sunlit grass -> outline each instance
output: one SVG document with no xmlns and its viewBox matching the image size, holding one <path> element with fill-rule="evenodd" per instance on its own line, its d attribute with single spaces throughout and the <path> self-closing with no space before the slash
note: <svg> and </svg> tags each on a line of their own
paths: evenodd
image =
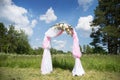
<svg viewBox="0 0 120 80">
<path fill-rule="evenodd" d="M 72 75 L 71 71 L 62 69 L 60 68 L 54 68 L 54 70 L 51 74 L 45 75 L 40 74 L 40 70 L 37 68 L 38 69 L 28 68 L 10 68 L 0 67 L 0 80 L 120 80 L 120 74 L 117 72 L 110 72 L 102 71 L 104 72 L 91 70 L 86 71 L 85 75 L 83 76 L 72 76 Z"/>
<path fill-rule="evenodd" d="M 53 72 L 51 74 L 45 75 L 41 75 L 40 72 L 40 67 L 41 63 L 42 55 L 27 55 L 7 54 L 1 54 L 0 52 L 0 80 L 120 80 L 120 56 L 118 55 L 84 55 L 81 57 L 81 61 L 84 69 L 86 73 L 85 74 L 84 76 L 80 77 L 73 77 L 72 75 L 72 71 L 74 64 L 74 59 L 70 54 L 66 54 L 52 55 L 53 68 L 54 68 Z"/>
</svg>

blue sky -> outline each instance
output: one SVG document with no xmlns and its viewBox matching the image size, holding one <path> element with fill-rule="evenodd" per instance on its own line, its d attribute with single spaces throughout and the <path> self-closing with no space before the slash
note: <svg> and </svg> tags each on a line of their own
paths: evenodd
<svg viewBox="0 0 120 80">
<path fill-rule="evenodd" d="M 27 35 L 29 35 L 29 41 L 31 45 L 33 48 L 37 48 L 42 46 L 43 39 L 44 37 L 44 33 L 53 25 L 60 22 L 64 22 L 69 24 L 73 26 L 77 32 L 79 40 L 81 46 L 88 44 L 91 42 L 91 38 L 89 37 L 91 30 L 90 26 L 90 22 L 93 20 L 94 14 L 94 10 L 98 4 L 97 1 L 98 0 L 0 0 L 0 11 L 1 9 L 0 16 L 0 22 L 5 22 L 3 23 L 7 26 L 11 24 L 15 25 L 15 27 L 17 30 L 22 29 L 26 32 Z M 52 39 L 51 43 L 53 48 L 60 49 L 58 50 L 70 51 L 72 50 L 72 46 L 73 42 L 72 41 L 72 37 L 68 35 L 65 33 L 64 33 L 58 37 Z"/>
</svg>

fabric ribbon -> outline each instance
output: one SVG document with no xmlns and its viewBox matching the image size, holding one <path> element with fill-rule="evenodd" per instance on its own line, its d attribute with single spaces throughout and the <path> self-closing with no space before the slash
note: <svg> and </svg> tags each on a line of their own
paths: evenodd
<svg viewBox="0 0 120 80">
<path fill-rule="evenodd" d="M 46 48 L 50 48 L 50 37 L 46 36 L 44 37 L 43 46 L 41 46 L 45 49 Z"/>
<path fill-rule="evenodd" d="M 73 30 L 73 51 L 72 52 L 74 57 L 76 58 L 80 58 L 82 54 L 80 50 L 79 44 L 79 40 L 76 32 L 74 28 Z M 45 35 L 43 43 L 43 48 L 45 49 L 46 48 L 50 48 L 51 47 L 50 43 L 51 37 L 46 35 Z M 54 35 L 54 37 L 61 35 L 63 32 L 62 30 L 58 32 L 57 31 L 56 35 Z M 49 34 L 48 32 L 47 34 Z M 52 36 L 52 37 L 53 37 L 53 36 Z"/>
<path fill-rule="evenodd" d="M 56 31 L 52 28 L 46 32 L 43 42 L 43 46 L 41 46 L 45 49 L 46 48 L 50 48 L 51 46 L 50 42 L 51 38 L 56 37 L 62 34 L 63 32 L 63 30 L 61 30 L 54 32 Z M 51 33 L 55 32 L 53 36 Z M 50 34 L 51 34 L 51 35 L 50 36 Z"/>
<path fill-rule="evenodd" d="M 73 28 L 73 56 L 76 58 L 80 58 L 82 54 L 80 50 L 78 37 L 75 30 Z"/>
</svg>

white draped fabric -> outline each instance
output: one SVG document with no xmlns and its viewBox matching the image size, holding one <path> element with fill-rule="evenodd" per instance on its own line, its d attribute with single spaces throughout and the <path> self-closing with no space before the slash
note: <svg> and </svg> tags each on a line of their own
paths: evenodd
<svg viewBox="0 0 120 80">
<path fill-rule="evenodd" d="M 53 71 L 52 62 L 50 50 L 51 46 L 50 43 L 50 39 L 59 35 L 62 34 L 63 31 L 61 30 L 56 29 L 53 27 L 49 29 L 45 34 L 44 41 L 43 42 L 43 46 L 44 50 L 42 59 L 41 68 L 41 73 L 44 74 L 48 74 Z"/>
<path fill-rule="evenodd" d="M 73 70 L 72 69 L 73 76 L 77 76 L 75 75 L 80 76 L 81 76 L 85 74 L 85 72 L 82 66 L 81 62 L 79 58 L 75 58 L 75 64 Z"/>
<path fill-rule="evenodd" d="M 50 42 L 51 38 L 58 36 L 62 34 L 63 30 L 58 29 L 54 27 L 50 28 L 45 34 L 44 41 L 43 42 L 43 46 L 44 50 L 42 59 L 41 68 L 41 73 L 44 74 L 48 74 L 53 71 L 52 62 L 50 50 L 51 46 Z M 75 64 L 72 72 L 74 77 L 75 75 L 80 76 L 84 74 L 85 73 L 83 68 L 82 67 L 81 60 L 80 62 L 81 52 L 79 46 L 79 41 L 76 33 L 74 29 L 73 32 L 74 30 L 73 35 L 73 55 L 75 59 Z"/>
<path fill-rule="evenodd" d="M 51 54 L 49 49 L 44 49 L 42 62 L 41 69 L 42 74 L 47 74 L 53 71 L 52 63 Z"/>
</svg>

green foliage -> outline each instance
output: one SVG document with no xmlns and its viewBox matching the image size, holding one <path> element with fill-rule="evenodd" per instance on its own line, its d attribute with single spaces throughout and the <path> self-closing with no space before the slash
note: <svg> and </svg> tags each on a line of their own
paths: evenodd
<svg viewBox="0 0 120 80">
<path fill-rule="evenodd" d="M 93 52 L 94 54 L 93 49 L 91 46 L 87 45 L 83 45 L 83 52 L 87 54 L 92 54 Z"/>
<path fill-rule="evenodd" d="M 119 65 L 120 60 L 120 56 L 112 55 L 113 56 L 109 55 L 84 55 L 81 57 L 81 61 L 83 65 L 83 68 L 86 70 L 91 70 L 104 71 L 108 71 L 112 72 L 112 71 L 116 72 L 120 72 L 120 63 Z M 41 63 L 42 57 L 41 55 L 37 56 L 39 55 L 17 55 L 13 54 L 15 55 L 11 54 L 12 55 L 8 54 L 10 55 L 2 54 L 0 54 L 0 67 L 4 67 L 19 68 L 39 68 Z M 52 55 L 52 59 L 53 65 L 54 68 L 58 68 L 72 70 L 74 66 L 74 58 L 69 54 L 59 54 L 55 55 Z"/>
<path fill-rule="evenodd" d="M 52 48 L 50 50 L 51 54 L 64 54 L 66 53 L 61 50 L 59 50 Z"/>
<path fill-rule="evenodd" d="M 10 25 L 8 31 L 7 29 L 2 22 L 1 24 L 0 22 L 0 52 L 11 53 L 25 54 L 29 54 L 32 49 L 31 48 L 28 40 L 28 36 L 26 35 L 24 31 L 20 30 L 20 31 L 14 29 L 16 28 L 12 25 Z"/>
<path fill-rule="evenodd" d="M 51 54 L 57 54 L 57 50 L 53 48 L 50 49 Z"/>
<path fill-rule="evenodd" d="M 4 52 L 5 50 L 6 45 L 7 47 L 6 41 L 7 43 L 7 37 L 6 39 L 7 33 L 7 27 L 6 29 L 3 23 L 0 23 L 0 52 Z"/>
<path fill-rule="evenodd" d="M 83 60 L 82 58 L 83 64 L 84 65 L 86 65 L 83 67 L 87 67 L 86 68 L 91 70 L 92 69 L 103 71 L 114 71 L 117 72 L 115 71 L 120 72 L 120 67 L 119 69 L 120 65 L 118 64 L 120 60 L 119 58 L 120 56 L 112 55 L 114 56 L 106 55 L 88 55 L 90 56 L 85 55 L 84 58 Z"/>
<path fill-rule="evenodd" d="M 83 76 L 72 76 L 72 71 L 74 64 L 74 59 L 71 55 L 67 54 L 60 54 L 52 55 L 53 69 L 54 69 L 52 73 L 47 75 L 42 75 L 40 72 L 40 67 L 42 56 L 40 55 L 22 55 L 10 54 L 6 54 L 0 53 L 0 80 L 58 80 L 65 80 L 63 79 L 70 80 L 119 80 L 120 78 L 120 63 L 119 65 L 120 60 L 120 56 L 112 55 L 84 55 L 81 57 L 81 61 L 84 69 L 85 71 L 85 75 Z"/>
<path fill-rule="evenodd" d="M 103 46 L 101 46 L 101 48 L 104 46 L 107 48 L 108 52 L 109 53 L 113 54 L 117 54 L 120 53 L 120 14 L 119 16 L 120 12 L 120 0 L 100 0 L 98 1 L 99 3 L 94 12 L 95 12 L 95 16 L 93 21 L 92 26 L 98 26 L 100 27 L 96 30 L 93 28 L 92 32 L 90 36 L 90 37 L 94 39 L 93 40 L 90 44 L 93 46 L 94 46 L 95 49 L 99 48 L 101 43 Z"/>
<path fill-rule="evenodd" d="M 16 50 L 17 53 L 20 54 L 30 54 L 31 47 L 28 41 L 28 37 L 25 33 L 25 32 L 21 30 L 19 34 L 21 36 L 16 37 L 18 38 L 18 45 L 19 45 Z"/>
<path fill-rule="evenodd" d="M 68 54 L 56 54 L 58 55 L 53 55 L 52 61 L 53 63 L 53 67 L 58 68 L 65 69 L 72 70 L 74 66 L 73 67 L 74 63 L 74 58 L 72 57 Z"/>
<path fill-rule="evenodd" d="M 33 55 L 22 55 L 10 54 L 12 55 L 8 54 L 0 54 L 0 67 L 4 67 L 2 66 L 7 67 L 16 68 L 14 67 L 21 68 L 31 68 L 29 67 L 35 68 L 39 68 L 40 64 L 40 60 L 41 56 Z"/>
<path fill-rule="evenodd" d="M 43 53 L 43 48 L 40 47 L 36 49 L 33 49 L 31 53 L 34 55 L 42 55 Z"/>
<path fill-rule="evenodd" d="M 100 54 L 106 54 L 107 52 L 101 47 L 100 46 L 92 47 L 89 45 L 83 45 L 83 53 L 88 54 L 97 54 L 95 53 Z"/>
</svg>

